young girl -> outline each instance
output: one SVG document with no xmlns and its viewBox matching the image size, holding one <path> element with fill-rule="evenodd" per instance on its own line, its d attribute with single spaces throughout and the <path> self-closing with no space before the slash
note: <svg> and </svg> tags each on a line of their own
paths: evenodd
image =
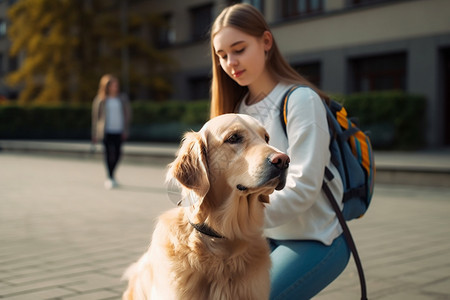
<svg viewBox="0 0 450 300">
<path fill-rule="evenodd" d="M 211 117 L 232 112 L 248 114 L 260 120 L 270 135 L 270 144 L 288 154 L 291 160 L 286 186 L 282 191 L 277 191 L 271 195 L 270 203 L 266 208 L 265 233 L 270 244 L 272 265 L 271 276 L 271 299 L 309 299 L 318 293 L 336 278 L 345 268 L 349 260 L 350 252 L 335 214 L 321 188 L 326 166 L 333 172 L 335 179 L 328 183 L 336 199 L 342 199 L 343 187 L 338 171 L 330 162 L 329 142 L 330 140 L 325 110 L 322 101 L 328 101 L 328 97 L 290 67 L 279 51 L 269 27 L 260 12 L 249 4 L 238 4 L 224 9 L 214 22 L 211 31 L 211 44 L 213 69 L 212 90 Z M 288 108 L 287 137 L 284 132 L 280 115 L 280 107 L 285 93 L 294 85 L 301 85 L 289 97 Z"/>
<path fill-rule="evenodd" d="M 99 84 L 99 90 L 93 102 L 92 113 L 92 143 L 96 144 L 98 140 L 103 140 L 105 161 L 108 173 L 108 177 L 105 183 L 105 188 L 110 189 L 117 186 L 114 175 L 116 167 L 121 155 L 121 150 L 122 142 L 127 139 L 129 126 L 131 117 L 131 111 L 128 99 L 124 94 L 120 94 L 119 86 L 119 82 L 117 78 L 108 74 L 102 77 Z"/>
</svg>

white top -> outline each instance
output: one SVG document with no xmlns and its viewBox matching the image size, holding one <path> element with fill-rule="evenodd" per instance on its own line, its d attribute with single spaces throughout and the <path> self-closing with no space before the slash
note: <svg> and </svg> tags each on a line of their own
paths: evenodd
<svg viewBox="0 0 450 300">
<path fill-rule="evenodd" d="M 275 191 L 270 197 L 270 204 L 266 205 L 265 216 L 265 235 L 270 238 L 284 240 L 317 240 L 329 246 L 342 232 L 336 215 L 321 187 L 324 176 L 325 165 L 329 167 L 336 178 L 328 184 L 336 199 L 342 199 L 343 187 L 340 176 L 336 168 L 331 164 L 329 146 L 330 139 L 327 122 L 325 108 L 320 97 L 312 89 L 305 87 L 298 88 L 290 95 L 288 103 L 287 128 L 288 139 L 284 132 L 280 117 L 282 98 L 291 86 L 280 82 L 263 100 L 251 105 L 246 105 L 245 98 L 239 105 L 239 113 L 251 115 L 262 123 L 270 135 L 270 144 L 287 154 L 290 158 L 290 164 L 285 188 L 280 191 Z"/>
<path fill-rule="evenodd" d="M 105 104 L 106 116 L 105 114 L 106 119 L 105 128 L 105 133 L 116 134 L 121 134 L 124 130 L 124 115 L 121 100 L 117 97 L 114 98 L 107 98 Z"/>
</svg>

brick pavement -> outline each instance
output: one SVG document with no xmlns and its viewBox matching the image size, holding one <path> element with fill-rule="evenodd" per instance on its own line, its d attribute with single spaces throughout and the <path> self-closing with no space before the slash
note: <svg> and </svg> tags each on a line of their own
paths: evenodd
<svg viewBox="0 0 450 300">
<path fill-rule="evenodd" d="M 397 299 L 420 300 L 435 299 L 450 299 L 450 188 L 434 188 L 406 186 L 377 185 L 369 212 L 362 219 L 349 222 L 349 226 L 353 233 L 364 268 L 367 282 L 369 299 L 378 299 L 389 300 Z M 359 288 L 356 267 L 351 259 L 347 268 L 341 276 L 316 298 L 320 300 L 333 299 L 333 300 L 358 299 Z"/>
<path fill-rule="evenodd" d="M 120 277 L 126 266 L 143 253 L 149 240 L 154 218 L 161 211 L 170 207 L 163 184 L 164 170 L 159 167 L 132 165 L 119 166 L 118 181 L 124 183 L 121 189 L 110 191 L 103 189 L 104 169 L 101 161 L 66 159 L 37 158 L 21 155 L 0 155 L 0 298 L 15 299 L 117 299 L 124 288 L 124 283 L 120 281 Z"/>
<path fill-rule="evenodd" d="M 103 189 L 104 169 L 101 160 L 80 160 L 68 158 L 37 157 L 3 152 L 0 156 L 0 299 L 118 299 L 125 286 L 120 280 L 123 269 L 145 251 L 149 241 L 154 219 L 162 210 L 172 207 L 163 184 L 165 168 L 150 164 L 121 164 L 118 170 L 118 181 L 123 184 L 120 189 L 109 191 Z M 350 226 L 355 237 L 367 278 L 369 299 L 450 299 L 450 200 L 450 188 L 405 187 L 377 185 L 372 207 L 363 219 L 350 222 Z M 359 282 L 354 264 L 351 260 L 346 271 L 315 299 L 321 300 L 359 299 Z"/>
</svg>

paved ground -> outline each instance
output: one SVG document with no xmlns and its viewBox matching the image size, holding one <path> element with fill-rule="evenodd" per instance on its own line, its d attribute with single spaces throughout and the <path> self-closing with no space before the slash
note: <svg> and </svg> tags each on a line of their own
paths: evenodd
<svg viewBox="0 0 450 300">
<path fill-rule="evenodd" d="M 390 151 L 384 152 L 376 151 L 375 154 L 377 173 L 376 179 L 378 183 L 401 184 L 428 186 L 437 186 L 450 187 L 450 148 L 446 149 L 430 150 L 417 152 L 405 151 L 394 152 Z M 101 159 L 102 152 L 100 144 L 93 148 L 89 141 L 39 141 L 17 140 L 0 140 L 0 151 L 11 153 L 22 153 L 48 155 L 63 157 L 74 157 L 92 159 L 92 158 Z M 175 153 L 178 148 L 178 144 L 135 143 L 127 142 L 123 148 L 125 162 L 144 163 L 166 163 L 173 159 Z"/>
<path fill-rule="evenodd" d="M 124 163 L 118 169 L 118 181 L 123 185 L 120 189 L 108 191 L 103 188 L 104 170 L 101 160 L 92 160 L 18 154 L 0 152 L 0 299 L 118 299 L 125 286 L 120 280 L 123 270 L 145 250 L 149 241 L 154 219 L 162 210 L 172 207 L 163 183 L 165 171 L 163 159 L 160 164 L 142 163 L 138 164 Z M 371 209 L 363 219 L 350 222 L 366 274 L 369 299 L 450 299 L 450 188 L 442 187 L 393 186 L 377 184 Z M 346 271 L 315 299 L 359 299 L 359 282 L 354 264 L 351 260 Z"/>
</svg>

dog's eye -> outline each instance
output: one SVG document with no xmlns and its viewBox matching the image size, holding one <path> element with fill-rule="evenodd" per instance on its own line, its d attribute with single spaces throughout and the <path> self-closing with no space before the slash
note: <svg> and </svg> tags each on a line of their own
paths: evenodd
<svg viewBox="0 0 450 300">
<path fill-rule="evenodd" d="M 268 135 L 265 135 L 265 139 L 266 143 L 270 143 L 269 142 L 270 139 Z"/>
<path fill-rule="evenodd" d="M 230 135 L 225 141 L 227 143 L 232 144 L 236 144 L 242 142 L 243 138 L 241 135 L 235 133 L 235 134 Z"/>
</svg>

